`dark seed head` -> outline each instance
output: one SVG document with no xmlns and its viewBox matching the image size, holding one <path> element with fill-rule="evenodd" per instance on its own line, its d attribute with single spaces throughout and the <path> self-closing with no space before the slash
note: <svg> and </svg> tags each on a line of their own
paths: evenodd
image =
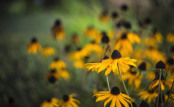
<svg viewBox="0 0 174 107">
<path fill-rule="evenodd" d="M 56 69 L 52 69 L 51 68 L 50 73 L 56 73 Z"/>
<path fill-rule="evenodd" d="M 165 63 L 164 65 L 163 61 L 159 61 L 156 65 L 156 69 L 165 69 Z"/>
<path fill-rule="evenodd" d="M 120 28 L 122 24 L 120 23 L 122 22 L 119 22 L 114 25 L 118 28 Z"/>
<path fill-rule="evenodd" d="M 126 4 L 122 4 L 124 5 L 121 5 L 120 9 L 121 7 L 121 10 L 126 11 L 128 10 L 128 6 Z"/>
<path fill-rule="evenodd" d="M 125 21 L 123 24 L 123 26 L 127 29 L 131 29 L 131 25 L 130 22 Z"/>
<path fill-rule="evenodd" d="M 71 48 L 71 45 L 66 45 L 65 47 L 65 51 L 68 52 L 70 52 Z"/>
<path fill-rule="evenodd" d="M 145 101 L 144 100 L 140 103 L 140 107 L 149 107 L 149 104 Z"/>
<path fill-rule="evenodd" d="M 36 43 L 38 41 L 37 38 L 33 37 L 31 40 L 31 43 Z"/>
<path fill-rule="evenodd" d="M 118 13 L 117 12 L 113 12 L 111 15 L 112 19 L 116 19 L 118 17 Z"/>
<path fill-rule="evenodd" d="M 113 87 L 111 90 L 111 94 L 116 95 L 120 94 L 120 91 L 118 87 Z"/>
<path fill-rule="evenodd" d="M 148 17 L 144 19 L 144 23 L 147 24 L 151 24 L 151 19 Z"/>
<path fill-rule="evenodd" d="M 138 69 L 142 71 L 146 70 L 146 62 L 143 62 L 139 64 Z"/>
<path fill-rule="evenodd" d="M 119 51 L 118 50 L 114 50 L 111 56 L 112 59 L 117 59 L 121 58 L 121 55 Z"/>
<path fill-rule="evenodd" d="M 62 23 L 60 19 L 57 19 L 55 22 L 55 26 L 60 26 Z"/>
<path fill-rule="evenodd" d="M 49 98 L 45 101 L 50 102 L 51 102 L 51 98 Z"/>
<path fill-rule="evenodd" d="M 135 71 L 130 71 L 131 74 L 136 75 L 138 73 Z"/>
<path fill-rule="evenodd" d="M 79 51 L 83 48 L 79 47 L 75 50 Z"/>
<path fill-rule="evenodd" d="M 174 59 L 173 58 L 169 58 L 168 57 L 167 62 L 169 65 L 173 65 L 174 63 Z"/>
<path fill-rule="evenodd" d="M 109 38 L 106 33 L 107 32 L 102 32 L 102 36 L 103 36 L 101 41 L 103 42 L 101 43 L 105 43 L 108 44 L 109 42 Z"/>
<path fill-rule="evenodd" d="M 58 61 L 59 59 L 60 58 L 56 57 L 55 56 L 54 61 Z"/>
<path fill-rule="evenodd" d="M 56 78 L 54 76 L 50 76 L 48 79 L 49 82 L 51 83 L 55 83 L 56 82 Z"/>
<path fill-rule="evenodd" d="M 89 43 L 95 44 L 96 42 L 94 40 Z"/>
<path fill-rule="evenodd" d="M 121 37 L 121 39 L 127 39 L 127 33 L 123 33 Z"/>
<path fill-rule="evenodd" d="M 69 96 L 66 94 L 64 95 L 63 96 L 63 101 L 66 102 L 69 100 Z"/>
<path fill-rule="evenodd" d="M 103 60 L 108 59 L 110 58 L 106 55 L 103 59 Z"/>
<path fill-rule="evenodd" d="M 154 93 L 155 89 L 154 91 L 155 88 L 151 90 L 148 90 L 148 93 L 152 93 L 150 94 Z"/>
</svg>

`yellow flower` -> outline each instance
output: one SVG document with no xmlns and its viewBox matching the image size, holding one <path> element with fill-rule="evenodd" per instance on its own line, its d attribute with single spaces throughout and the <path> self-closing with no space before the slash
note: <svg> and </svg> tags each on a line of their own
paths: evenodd
<svg viewBox="0 0 174 107">
<path fill-rule="evenodd" d="M 67 70 L 60 70 L 56 72 L 54 76 L 59 79 L 63 78 L 63 79 L 67 80 L 71 77 L 70 76 Z"/>
<path fill-rule="evenodd" d="M 27 48 L 28 53 L 30 53 L 37 54 L 37 53 L 41 48 L 41 46 L 38 42 L 36 38 L 32 38 L 31 42 L 28 46 L 28 50 Z"/>
<path fill-rule="evenodd" d="M 71 42 L 77 44 L 78 44 L 82 41 L 81 40 L 78 36 L 77 34 L 73 34 L 71 37 Z"/>
<path fill-rule="evenodd" d="M 174 33 L 169 33 L 166 38 L 168 42 L 174 43 Z"/>
<path fill-rule="evenodd" d="M 131 54 L 133 52 L 133 48 L 130 41 L 129 41 L 127 37 L 127 33 L 123 33 L 121 36 L 121 38 L 120 38 L 116 41 L 115 48 L 115 49 L 120 51 L 120 52 L 123 56 L 127 56 Z"/>
<path fill-rule="evenodd" d="M 79 100 L 72 98 L 76 95 L 72 94 L 70 95 L 63 95 L 63 97 L 61 101 L 60 102 L 60 107 L 80 107 L 76 104 L 78 103 L 79 105 L 80 101 Z"/>
<path fill-rule="evenodd" d="M 89 27 L 84 33 L 84 35 L 96 41 L 96 43 L 99 43 L 101 40 L 102 36 L 99 31 L 98 31 L 92 27 Z"/>
<path fill-rule="evenodd" d="M 77 60 L 85 58 L 87 56 L 89 56 L 89 52 L 86 50 L 79 48 L 78 47 L 77 51 L 70 53 L 69 57 L 70 57 L 71 60 Z"/>
<path fill-rule="evenodd" d="M 55 69 L 51 69 L 50 71 L 46 76 L 46 78 L 48 82 L 53 84 L 59 79 L 56 75 L 57 70 Z"/>
<path fill-rule="evenodd" d="M 151 48 L 146 49 L 144 54 L 145 54 L 146 57 L 150 59 L 155 63 L 159 61 L 159 59 L 163 61 L 165 61 L 165 57 L 163 53 L 162 53 L 156 49 L 149 47 Z"/>
<path fill-rule="evenodd" d="M 135 88 L 139 88 L 140 84 L 141 84 L 142 76 L 141 77 L 140 72 L 132 71 L 130 71 L 124 74 L 122 74 L 123 81 L 124 80 L 128 80 L 129 87 L 130 85 L 131 87 L 133 83 L 135 86 Z"/>
<path fill-rule="evenodd" d="M 106 107 L 106 106 L 110 101 L 111 103 L 110 107 L 122 107 L 123 104 L 125 107 L 129 107 L 129 103 L 131 105 L 133 104 L 128 100 L 133 100 L 128 96 L 126 95 L 121 93 L 118 87 L 114 87 L 110 90 L 112 91 L 100 91 L 95 93 L 95 94 L 93 95 L 97 97 L 96 102 L 104 100 L 106 100 L 104 103 L 104 107 Z"/>
<path fill-rule="evenodd" d="M 154 38 L 157 43 L 161 43 L 163 38 L 163 37 L 160 33 L 155 31 L 152 37 L 153 37 L 153 40 Z"/>
<path fill-rule="evenodd" d="M 87 52 L 91 53 L 92 52 L 96 52 L 98 54 L 96 55 L 101 55 L 102 54 L 102 50 L 103 50 L 102 46 L 99 45 L 94 42 L 91 43 L 87 44 L 86 44 L 83 49 L 84 50 Z"/>
<path fill-rule="evenodd" d="M 135 33 L 129 32 L 127 35 L 127 37 L 131 44 L 138 43 L 142 42 L 141 41 L 140 37 Z"/>
<path fill-rule="evenodd" d="M 108 75 L 112 71 L 117 74 L 118 74 L 118 64 L 120 69 L 120 70 L 123 74 L 123 72 L 127 72 L 129 68 L 129 65 L 136 66 L 135 64 L 136 60 L 134 59 L 130 59 L 129 57 L 125 58 L 121 58 L 121 54 L 116 50 L 114 50 L 111 56 L 111 58 L 110 58 L 107 56 L 104 57 L 101 63 L 89 63 L 85 64 L 85 65 L 88 70 L 97 71 L 99 73 L 105 69 L 106 69 L 105 74 L 106 75 Z"/>
<path fill-rule="evenodd" d="M 52 55 L 55 53 L 55 52 L 54 48 L 50 47 L 45 47 L 42 51 L 43 55 L 47 56 Z"/>
<path fill-rule="evenodd" d="M 62 61 L 57 58 L 55 58 L 55 59 L 50 65 L 50 69 L 57 69 L 57 70 L 66 68 L 66 64 Z"/>
<path fill-rule="evenodd" d="M 65 36 L 65 34 L 63 26 L 61 21 L 60 20 L 56 20 L 56 21 L 53 27 L 52 28 L 52 33 L 53 37 L 54 37 L 58 40 L 62 40 Z"/>
<path fill-rule="evenodd" d="M 107 23 L 109 20 L 108 12 L 105 10 L 105 12 L 104 10 L 100 16 L 100 20 L 104 23 Z"/>
<path fill-rule="evenodd" d="M 145 100 L 147 99 L 147 101 L 149 104 L 153 101 L 155 101 L 158 95 L 159 94 L 153 91 L 147 90 L 149 91 L 142 91 L 137 95 L 142 97 L 139 98 Z"/>
<path fill-rule="evenodd" d="M 76 60 L 74 63 L 74 67 L 79 68 L 84 68 L 84 61 L 80 60 Z"/>
<path fill-rule="evenodd" d="M 44 101 L 41 105 L 41 107 L 61 107 L 57 104 L 59 103 L 58 99 L 54 98 L 51 98 L 50 101 Z"/>
</svg>

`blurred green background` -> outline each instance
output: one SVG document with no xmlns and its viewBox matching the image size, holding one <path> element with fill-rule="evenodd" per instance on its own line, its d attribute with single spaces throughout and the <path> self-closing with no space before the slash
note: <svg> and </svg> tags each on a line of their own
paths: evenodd
<svg viewBox="0 0 174 107">
<path fill-rule="evenodd" d="M 102 11 L 106 9 L 111 13 L 113 11 L 117 11 L 121 13 L 119 8 L 123 4 L 127 4 L 130 9 L 124 16 L 127 20 L 131 22 L 134 31 L 138 31 L 137 25 L 139 20 L 142 20 L 146 17 L 150 17 L 152 20 L 153 26 L 157 28 L 163 35 L 174 30 L 174 4 L 173 0 L 107 0 L 109 1 L 103 0 L 12 0 L 0 0 L 0 12 L 1 16 L 0 25 L 0 37 L 1 35 L 0 44 L 0 106 L 4 107 L 8 105 L 8 98 L 13 97 L 16 103 L 20 107 L 38 107 L 45 100 L 51 97 L 60 96 L 65 93 L 69 94 L 73 93 L 77 93 L 77 97 L 81 102 L 81 107 L 101 107 L 100 103 L 95 103 L 95 99 L 92 95 L 92 91 L 81 84 L 82 77 L 79 75 L 85 75 L 81 72 L 83 72 L 72 67 L 72 62 L 66 62 L 68 66 L 68 70 L 72 76 L 71 81 L 60 81 L 58 91 L 59 96 L 54 94 L 53 86 L 45 83 L 45 76 L 49 69 L 48 70 L 49 65 L 52 61 L 55 56 L 66 57 L 60 54 L 61 52 L 57 51 L 56 54 L 57 55 L 46 57 L 40 54 L 34 55 L 29 55 L 27 52 L 27 47 L 30 40 L 33 36 L 37 37 L 41 45 L 48 45 L 53 47 L 59 50 L 58 42 L 51 37 L 51 29 L 56 19 L 61 19 L 65 28 L 66 34 L 66 38 L 64 42 L 64 45 L 68 43 L 67 39 L 75 32 L 82 38 L 82 42 L 80 45 L 82 46 L 91 40 L 84 38 L 84 31 L 87 27 L 92 25 L 100 31 L 107 31 L 112 29 L 113 23 L 106 24 L 100 23 L 99 16 Z M 90 86 L 96 85 L 95 81 L 89 81 Z M 94 73 L 90 76 L 92 77 L 98 75 Z"/>
</svg>

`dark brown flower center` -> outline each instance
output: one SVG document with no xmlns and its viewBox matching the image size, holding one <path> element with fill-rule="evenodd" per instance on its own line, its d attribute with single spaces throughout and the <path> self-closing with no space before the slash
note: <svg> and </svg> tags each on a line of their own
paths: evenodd
<svg viewBox="0 0 174 107">
<path fill-rule="evenodd" d="M 108 59 L 110 58 L 106 55 L 103 59 L 103 60 Z"/>
<path fill-rule="evenodd" d="M 56 82 L 56 78 L 54 76 L 50 76 L 48 79 L 49 82 L 51 83 L 55 83 Z"/>
<path fill-rule="evenodd" d="M 145 101 L 143 100 L 140 105 L 140 107 L 149 107 L 149 104 Z"/>
<path fill-rule="evenodd" d="M 111 90 L 111 94 L 116 95 L 120 94 L 120 91 L 118 87 L 113 87 Z"/>
<path fill-rule="evenodd" d="M 60 58 L 56 57 L 55 56 L 54 61 L 58 61 L 59 59 Z"/>
<path fill-rule="evenodd" d="M 123 33 L 121 37 L 121 39 L 127 39 L 127 33 Z"/>
<path fill-rule="evenodd" d="M 118 50 L 114 50 L 111 56 L 112 59 L 117 59 L 121 58 L 121 55 L 119 51 Z"/>
<path fill-rule="evenodd" d="M 63 101 L 67 102 L 69 100 L 69 96 L 65 94 L 64 96 L 63 94 Z"/>
<path fill-rule="evenodd" d="M 33 37 L 31 40 L 31 43 L 36 43 L 37 42 L 37 38 Z"/>
<path fill-rule="evenodd" d="M 165 63 L 164 65 L 163 61 L 159 61 L 156 65 L 156 69 L 165 69 Z"/>
<path fill-rule="evenodd" d="M 142 71 L 146 70 L 146 62 L 142 62 L 138 67 L 138 69 Z"/>
<path fill-rule="evenodd" d="M 106 33 L 107 32 L 102 32 L 102 36 L 103 35 L 101 40 L 102 42 L 103 43 L 107 43 L 105 44 L 109 43 L 109 38 Z"/>
</svg>

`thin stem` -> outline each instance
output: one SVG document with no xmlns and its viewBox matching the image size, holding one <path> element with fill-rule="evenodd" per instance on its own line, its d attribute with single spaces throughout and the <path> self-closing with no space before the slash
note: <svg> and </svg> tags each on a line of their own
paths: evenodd
<svg viewBox="0 0 174 107">
<path fill-rule="evenodd" d="M 157 107 L 158 107 L 159 104 L 159 95 L 160 95 L 160 91 L 161 91 L 161 83 L 160 82 L 161 82 L 161 71 L 163 71 L 160 69 L 160 74 L 159 75 L 158 99 L 157 99 Z M 161 102 L 163 102 L 161 101 Z M 162 98 L 162 97 L 161 97 Z M 162 100 L 162 99 L 161 99 Z"/>
<path fill-rule="evenodd" d="M 120 77 L 123 84 L 125 90 L 128 96 L 129 96 L 129 94 L 127 90 L 126 86 L 122 77 L 118 63 L 117 64 L 117 65 Z"/>
<path fill-rule="evenodd" d="M 107 85 L 108 85 L 108 89 L 110 92 L 110 87 L 109 82 L 108 75 L 106 75 Z"/>
</svg>

